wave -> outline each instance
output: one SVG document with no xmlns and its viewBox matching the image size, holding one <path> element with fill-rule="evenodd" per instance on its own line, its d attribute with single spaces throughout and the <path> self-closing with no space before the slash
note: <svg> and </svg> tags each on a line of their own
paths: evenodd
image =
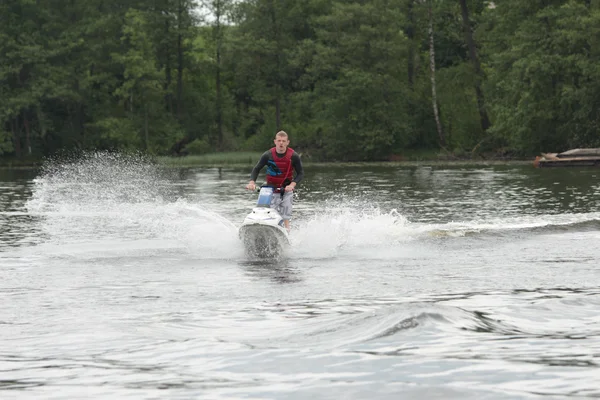
<svg viewBox="0 0 600 400">
<path fill-rule="evenodd" d="M 279 303 L 259 306 L 253 313 L 270 314 L 267 319 L 271 321 L 295 321 L 292 335 L 288 324 L 268 327 L 271 334 L 268 341 L 263 340 L 264 334 L 258 331 L 253 334 L 251 326 L 244 330 L 247 343 L 253 347 L 276 348 L 332 349 L 337 348 L 383 354 L 391 348 L 397 353 L 419 346 L 431 338 L 447 343 L 448 351 L 452 351 L 451 340 L 469 341 L 474 340 L 500 341 L 526 339 L 562 339 L 571 340 L 600 335 L 600 324 L 596 317 L 596 309 L 600 305 L 599 288 L 572 291 L 558 288 L 518 292 L 502 292 L 482 294 L 453 295 L 445 300 L 404 302 L 390 299 L 325 300 L 313 302 Z M 472 309 L 476 301 L 486 302 L 494 302 L 493 308 L 479 307 Z M 502 307 L 507 301 L 512 305 Z"/>
<path fill-rule="evenodd" d="M 67 159 L 49 160 L 33 183 L 31 198 L 26 203 L 27 213 L 35 218 L 41 230 L 41 242 L 62 245 L 97 244 L 110 250 L 111 243 L 128 242 L 132 247 L 167 248 L 181 247 L 196 255 L 229 259 L 243 256 L 243 249 L 237 238 L 237 229 L 243 218 L 239 213 L 239 203 L 234 207 L 238 212 L 225 216 L 226 203 L 210 204 L 186 198 L 186 193 L 180 191 L 173 173 L 154 164 L 146 156 L 104 152 L 94 152 Z M 518 236 L 524 234 L 544 234 L 568 231 L 597 230 L 600 226 L 600 213 L 546 215 L 483 219 L 438 223 L 410 221 L 397 210 L 383 210 L 362 199 L 337 199 L 334 207 L 306 204 L 298 208 L 298 216 L 293 222 L 291 258 L 322 259 L 332 257 L 372 257 L 395 258 L 400 254 L 404 256 L 419 255 L 421 242 L 443 238 Z"/>
<path fill-rule="evenodd" d="M 600 230 L 600 213 L 595 212 L 593 213 L 546 215 L 528 216 L 509 218 L 491 218 L 487 220 L 483 220 L 460 222 L 453 222 L 442 224 L 423 224 L 415 228 L 424 234 L 436 237 L 456 237 L 484 235 L 492 234 L 497 235 L 527 233 L 531 233 L 550 234 L 559 232 Z"/>
</svg>

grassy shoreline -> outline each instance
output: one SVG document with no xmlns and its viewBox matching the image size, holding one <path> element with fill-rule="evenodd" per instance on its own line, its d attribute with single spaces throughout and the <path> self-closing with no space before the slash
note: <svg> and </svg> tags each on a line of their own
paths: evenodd
<svg viewBox="0 0 600 400">
<path fill-rule="evenodd" d="M 501 165 L 532 165 L 534 159 L 479 159 L 459 158 L 451 159 L 434 152 L 414 154 L 405 158 L 389 161 L 331 162 L 313 161 L 309 158 L 303 158 L 303 165 L 308 166 L 348 167 L 359 166 L 404 166 L 408 167 L 415 166 L 478 166 Z M 256 164 L 263 152 L 230 152 L 228 153 L 213 153 L 202 155 L 192 155 L 180 157 L 163 156 L 151 157 L 157 164 L 170 168 L 215 167 L 250 167 Z M 0 169 L 28 169 L 39 168 L 44 164 L 44 160 L 40 159 L 14 160 L 15 159 L 5 160 L 0 159 Z"/>
<path fill-rule="evenodd" d="M 388 161 L 370 161 L 350 162 L 334 161 L 330 162 L 314 161 L 303 157 L 302 161 L 304 166 L 352 167 L 353 166 L 441 166 L 445 165 L 452 166 L 467 166 L 471 165 L 475 166 L 496 165 L 522 165 L 533 164 L 533 159 L 451 159 L 440 157 L 439 154 L 428 154 L 428 155 L 400 160 Z M 203 155 L 179 157 L 157 157 L 156 159 L 159 164 L 169 167 L 219 167 L 252 166 L 256 164 L 262 153 L 258 152 L 254 153 L 250 152 L 244 153 L 214 153 Z"/>
</svg>

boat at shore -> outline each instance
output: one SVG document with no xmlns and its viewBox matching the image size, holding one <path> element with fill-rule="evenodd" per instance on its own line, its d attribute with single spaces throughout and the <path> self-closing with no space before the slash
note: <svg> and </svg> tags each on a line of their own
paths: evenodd
<svg viewBox="0 0 600 400">
<path fill-rule="evenodd" d="M 590 167 L 600 167 L 600 148 L 584 148 L 582 149 L 574 149 L 559 153 L 541 153 L 541 156 L 537 156 L 534 162 L 534 166 L 539 168 L 546 167 L 579 167 L 583 166 Z"/>
</svg>

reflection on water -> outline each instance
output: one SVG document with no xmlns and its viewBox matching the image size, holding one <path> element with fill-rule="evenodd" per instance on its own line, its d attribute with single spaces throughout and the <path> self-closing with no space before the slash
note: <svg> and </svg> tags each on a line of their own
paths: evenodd
<svg viewBox="0 0 600 400">
<path fill-rule="evenodd" d="M 317 399 L 412 398 L 477 399 L 599 397 L 600 331 L 598 269 L 600 229 L 600 187 L 595 169 L 538 170 L 529 166 L 419 167 L 368 166 L 347 168 L 306 166 L 306 178 L 296 193 L 291 248 L 281 260 L 251 260 L 245 256 L 236 230 L 256 199 L 244 189 L 250 168 L 184 169 L 164 173 L 144 160 L 121 157 L 100 160 L 95 156 L 68 166 L 56 164 L 45 171 L 0 171 L 0 392 L 3 398 L 265 398 Z"/>
<path fill-rule="evenodd" d="M 268 279 L 274 282 L 283 284 L 300 282 L 302 279 L 302 272 L 297 268 L 292 267 L 290 261 L 284 258 L 285 259 L 273 260 L 260 260 L 250 261 L 246 260 L 238 262 L 238 263 L 249 276 L 259 279 Z"/>
<path fill-rule="evenodd" d="M 32 184 L 31 180 L 36 174 L 36 170 L 4 170 L 0 169 L 0 251 L 6 248 L 23 245 L 30 245 L 36 242 L 39 232 L 35 224 L 35 216 L 30 215 L 23 209 L 23 205 L 31 195 L 31 188 Z"/>
</svg>

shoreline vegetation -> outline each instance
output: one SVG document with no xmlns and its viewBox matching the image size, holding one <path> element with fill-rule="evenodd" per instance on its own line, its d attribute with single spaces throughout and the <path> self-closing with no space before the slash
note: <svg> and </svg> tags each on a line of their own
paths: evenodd
<svg viewBox="0 0 600 400">
<path fill-rule="evenodd" d="M 314 160 L 309 157 L 302 157 L 304 166 L 331 166 L 335 167 L 370 166 L 440 166 L 447 165 L 451 166 L 486 165 L 533 165 L 534 159 L 524 158 L 476 157 L 456 156 L 429 151 L 427 152 L 418 152 L 395 156 L 392 160 L 370 161 L 336 161 L 326 162 L 319 160 Z M 148 156 L 151 161 L 168 168 L 217 167 L 254 166 L 263 152 L 221 152 L 219 153 L 209 153 L 201 155 L 173 156 Z M 35 169 L 44 165 L 46 159 L 0 159 L 0 169 Z"/>
<path fill-rule="evenodd" d="M 396 157 L 392 160 L 370 161 L 335 161 L 327 162 L 319 160 L 314 160 L 304 157 L 302 159 L 304 166 L 338 166 L 342 167 L 359 166 L 409 166 L 432 165 L 500 165 L 533 164 L 534 159 L 527 159 L 505 158 L 507 159 L 491 158 L 487 159 L 479 157 L 474 158 L 460 157 L 449 157 L 432 152 L 409 155 L 402 157 Z M 161 164 L 168 167 L 203 167 L 254 166 L 259 159 L 262 153 L 245 152 L 243 153 L 214 153 L 202 155 L 179 157 L 157 157 L 157 161 Z"/>
<path fill-rule="evenodd" d="M 47 2 L 27 0 L 0 1 L 0 94 L 0 164 L 14 168 L 40 165 L 42 159 L 75 149 L 111 149 L 147 153 L 166 165 L 225 165 L 253 163 L 242 156 L 210 156 L 219 152 L 260 152 L 270 147 L 277 131 L 286 130 L 296 151 L 303 152 L 305 163 L 348 161 L 386 163 L 493 163 L 522 162 L 545 151 L 560 152 L 576 148 L 600 147 L 598 104 L 600 100 L 600 54 L 597 43 L 600 3 L 580 0 L 533 2 L 514 0 L 427 1 L 408 0 L 288 1 L 256 0 L 174 1 L 90 0 L 83 2 Z"/>
</svg>

